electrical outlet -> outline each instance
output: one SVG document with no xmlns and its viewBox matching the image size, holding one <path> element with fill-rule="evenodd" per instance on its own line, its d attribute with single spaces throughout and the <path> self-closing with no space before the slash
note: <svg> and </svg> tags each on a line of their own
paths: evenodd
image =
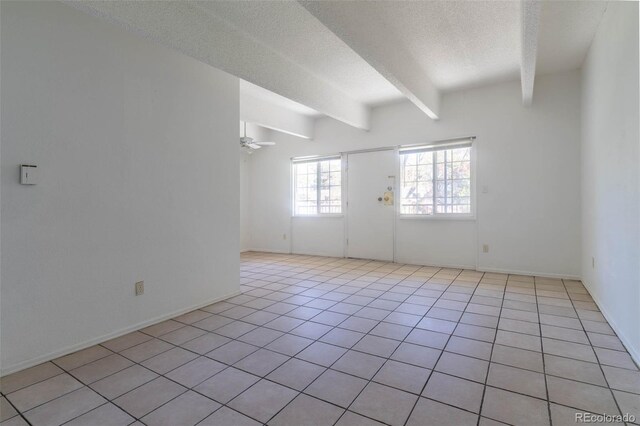
<svg viewBox="0 0 640 426">
<path fill-rule="evenodd" d="M 140 281 L 135 283 L 135 294 L 136 296 L 143 295 L 144 293 L 144 281 Z"/>
<path fill-rule="evenodd" d="M 488 253 L 489 251 L 489 245 L 487 244 L 483 244 L 482 248 L 483 252 L 484 253 Z"/>
</svg>

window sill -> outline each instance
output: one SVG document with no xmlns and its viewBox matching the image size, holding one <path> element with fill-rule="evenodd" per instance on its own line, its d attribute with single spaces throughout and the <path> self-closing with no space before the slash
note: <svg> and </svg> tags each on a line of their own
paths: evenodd
<svg viewBox="0 0 640 426">
<path fill-rule="evenodd" d="M 466 215 L 462 216 L 448 215 L 402 215 L 397 215 L 398 219 L 405 220 L 417 220 L 440 221 L 475 221 L 476 219 L 475 215 Z"/>
</svg>

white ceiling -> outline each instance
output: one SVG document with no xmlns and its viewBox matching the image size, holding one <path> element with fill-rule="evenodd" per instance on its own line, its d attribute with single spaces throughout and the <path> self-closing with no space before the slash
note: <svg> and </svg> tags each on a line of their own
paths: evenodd
<svg viewBox="0 0 640 426">
<path fill-rule="evenodd" d="M 445 91 L 507 79 L 517 79 L 519 75 L 520 51 L 520 2 L 490 2 L 426 1 L 400 3 L 376 2 L 367 7 L 372 25 L 377 22 L 383 27 L 395 44 L 402 44 L 416 60 L 438 89 Z M 357 13 L 353 10 L 348 13 Z"/>
<path fill-rule="evenodd" d="M 437 120 L 441 93 L 520 78 L 523 57 L 535 58 L 536 67 L 527 70 L 530 76 L 580 68 L 606 8 L 606 1 L 547 1 L 542 3 L 536 42 L 532 48 L 522 44 L 523 22 L 532 22 L 532 16 L 525 17 L 521 0 L 507 1 L 306 1 L 274 0 L 258 1 L 66 2 L 71 6 L 129 29 L 241 78 L 241 92 L 247 96 L 308 117 L 325 114 L 361 129 L 369 128 L 371 106 L 406 98 Z"/>
<path fill-rule="evenodd" d="M 284 56 L 348 94 L 352 98 L 366 104 L 373 105 L 401 98 L 400 92 L 296 1 L 212 1 L 198 4 L 250 35 L 267 47 Z"/>
<path fill-rule="evenodd" d="M 581 67 L 596 32 L 601 19 L 606 9 L 607 1 L 551 1 L 543 3 L 539 32 L 538 47 L 537 74 L 544 74 L 576 69 Z"/>
<path fill-rule="evenodd" d="M 367 25 L 370 32 L 382 31 L 390 46 L 400 46 L 410 53 L 420 66 L 419 72 L 424 72 L 441 92 L 518 79 L 520 75 L 521 47 L 521 3 L 517 1 L 397 1 L 346 2 L 321 2 L 320 6 L 340 15 L 342 19 L 355 25 Z M 206 5 L 217 15 L 231 22 L 258 39 L 269 48 L 283 55 L 362 102 L 373 105 L 403 98 L 402 94 L 347 45 L 297 2 L 285 1 L 264 2 L 211 2 Z M 606 6 L 607 1 L 551 1 L 543 3 L 540 22 L 536 72 L 542 74 L 576 69 L 581 66 Z"/>
</svg>

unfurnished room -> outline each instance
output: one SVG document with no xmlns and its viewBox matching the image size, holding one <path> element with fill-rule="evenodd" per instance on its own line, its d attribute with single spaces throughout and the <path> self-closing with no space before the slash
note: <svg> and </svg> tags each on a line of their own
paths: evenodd
<svg viewBox="0 0 640 426">
<path fill-rule="evenodd" d="M 639 3 L 635 1 L 274 0 L 146 1 L 0 1 L 0 426 L 252 426 L 459 426 L 616 424 L 640 426 L 640 210 Z"/>
</svg>

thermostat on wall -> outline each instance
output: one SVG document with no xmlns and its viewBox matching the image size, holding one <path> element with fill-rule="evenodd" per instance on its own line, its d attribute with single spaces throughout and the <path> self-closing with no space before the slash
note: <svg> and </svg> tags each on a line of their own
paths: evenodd
<svg viewBox="0 0 640 426">
<path fill-rule="evenodd" d="M 35 165 L 21 165 L 21 184 L 28 185 L 33 185 L 39 183 L 39 178 L 38 167 Z"/>
</svg>

